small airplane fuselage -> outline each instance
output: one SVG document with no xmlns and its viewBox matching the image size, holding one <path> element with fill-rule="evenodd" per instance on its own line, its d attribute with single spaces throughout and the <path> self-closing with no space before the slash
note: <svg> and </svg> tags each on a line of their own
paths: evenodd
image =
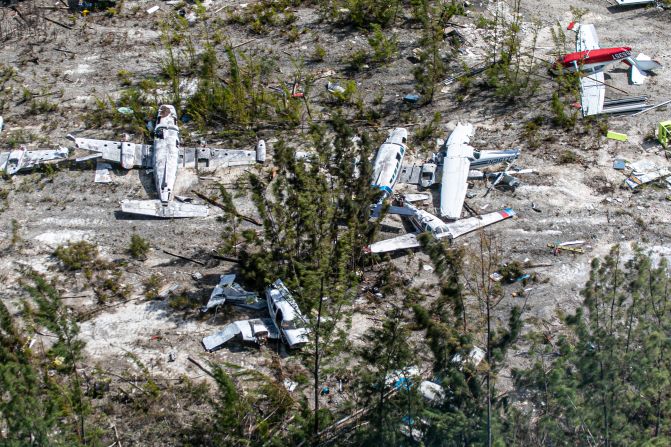
<svg viewBox="0 0 671 447">
<path fill-rule="evenodd" d="M 406 204 L 405 207 L 412 210 L 413 214 L 409 218 L 414 227 L 421 232 L 430 232 L 435 237 L 442 238 L 446 237 L 445 234 L 450 232 L 449 227 L 438 217 L 424 210 L 417 208 L 410 204 Z"/>
<path fill-rule="evenodd" d="M 160 197 L 160 201 L 165 205 L 172 200 L 174 196 L 174 186 L 177 174 L 179 155 L 179 130 L 176 124 L 176 112 L 173 106 L 169 105 L 162 105 L 159 109 L 157 121 L 157 125 L 154 131 L 153 158 L 152 163 L 153 164 L 155 185 Z"/>
<path fill-rule="evenodd" d="M 470 168 L 476 169 L 495 164 L 513 161 L 519 157 L 520 153 L 520 149 L 515 149 L 511 150 L 502 150 L 480 151 L 474 151 L 472 159 L 469 156 L 470 162 Z"/>
<path fill-rule="evenodd" d="M 392 194 L 392 190 L 398 179 L 404 155 L 407 149 L 407 130 L 404 128 L 395 128 L 390 134 L 386 141 L 382 144 L 377 153 L 374 163 L 373 171 L 372 186 L 378 188 L 383 191 L 383 196 L 382 200 Z"/>
</svg>

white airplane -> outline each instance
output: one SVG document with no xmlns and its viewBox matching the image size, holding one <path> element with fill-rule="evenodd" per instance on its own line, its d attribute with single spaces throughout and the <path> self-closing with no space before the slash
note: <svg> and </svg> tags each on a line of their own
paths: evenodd
<svg viewBox="0 0 671 447">
<path fill-rule="evenodd" d="M 476 151 L 468 144 L 474 133 L 473 125 L 459 123 L 450 136 L 445 144 L 445 154 L 443 160 L 443 170 L 441 182 L 440 211 L 441 217 L 451 220 L 456 220 L 460 218 L 467 190 L 467 179 L 472 178 L 482 177 L 482 173 L 470 171 L 473 168 L 480 168 L 502 162 L 511 162 L 519 157 L 519 149 L 510 150 Z"/>
<path fill-rule="evenodd" d="M 382 190 L 382 196 L 378 202 L 374 207 L 373 212 L 374 216 L 378 215 L 384 200 L 391 195 L 394 187 L 397 182 L 402 169 L 403 158 L 407 149 L 407 140 L 408 134 L 406 128 L 395 128 L 390 132 L 389 136 L 381 146 L 378 151 L 374 162 L 371 186 Z"/>
<path fill-rule="evenodd" d="M 451 240 L 494 223 L 513 217 L 516 213 L 510 208 L 478 216 L 447 223 L 436 216 L 409 203 L 401 207 L 391 206 L 388 212 L 408 217 L 417 231 L 374 243 L 364 249 L 369 253 L 382 253 L 405 249 L 420 247 L 421 244 L 417 237 L 421 232 L 428 232 L 437 239 L 447 238 Z"/>
<path fill-rule="evenodd" d="M 568 28 L 570 30 L 577 28 L 576 51 L 559 58 L 555 64 L 555 68 L 562 67 L 570 71 L 579 71 L 586 74 L 580 78 L 581 85 L 582 112 L 583 116 L 595 115 L 603 113 L 619 113 L 640 110 L 646 107 L 638 97 L 638 101 L 628 100 L 605 101 L 604 69 L 610 65 L 619 62 L 623 62 L 630 66 L 630 79 L 633 84 L 642 84 L 647 76 L 646 72 L 663 67 L 660 63 L 641 53 L 635 58 L 631 58 L 631 47 L 600 48 L 596 31 L 593 24 L 571 23 Z"/>
<path fill-rule="evenodd" d="M 18 149 L 0 153 L 0 171 L 4 171 L 6 174 L 13 175 L 20 171 L 32 169 L 37 165 L 44 164 L 48 161 L 66 160 L 69 153 L 68 149 L 63 147 L 53 150 L 42 149 L 36 150 L 27 150 L 26 146 L 22 146 Z"/>
<path fill-rule="evenodd" d="M 257 145 L 256 151 L 201 148 L 181 148 L 175 108 L 171 105 L 161 105 L 158 112 L 157 124 L 154 130 L 154 143 L 150 145 L 113 141 L 79 138 L 69 135 L 67 137 L 75 142 L 76 147 L 97 153 L 92 157 L 82 157 L 78 161 L 93 158 L 98 158 L 119 163 L 126 169 L 137 167 L 152 168 L 159 200 L 122 200 L 121 205 L 122 212 L 166 218 L 199 217 L 208 216 L 208 206 L 174 201 L 174 185 L 180 168 L 199 167 L 237 166 L 265 162 L 265 144 L 262 139 Z"/>
<path fill-rule="evenodd" d="M 306 328 L 307 324 L 305 318 L 300 311 L 292 295 L 279 278 L 265 290 L 267 306 L 271 318 L 260 318 L 236 321 L 227 325 L 220 331 L 212 335 L 203 338 L 202 343 L 205 349 L 210 352 L 220 349 L 227 342 L 235 338 L 248 342 L 262 344 L 268 339 L 278 339 L 286 343 L 289 348 L 297 348 L 307 344 L 309 330 Z"/>
</svg>

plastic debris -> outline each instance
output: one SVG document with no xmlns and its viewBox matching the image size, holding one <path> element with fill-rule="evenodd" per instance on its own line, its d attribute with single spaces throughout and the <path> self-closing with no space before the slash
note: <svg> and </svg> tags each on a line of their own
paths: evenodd
<svg viewBox="0 0 671 447">
<path fill-rule="evenodd" d="M 619 141 L 623 141 L 624 142 L 628 141 L 628 137 L 626 134 L 614 132 L 612 131 L 608 131 L 606 136 L 607 138 Z"/>
<path fill-rule="evenodd" d="M 152 14 L 160 9 L 161 8 L 157 5 L 147 9 L 146 13 L 147 12 L 148 14 Z"/>
<path fill-rule="evenodd" d="M 671 121 L 666 121 L 664 122 L 660 122 L 658 128 L 657 134 L 658 140 L 662 146 L 666 149 L 669 145 L 669 141 L 671 138 Z M 1 129 L 1 117 L 0 119 L 0 131 Z"/>
<path fill-rule="evenodd" d="M 286 378 L 283 382 L 284 387 L 288 390 L 286 391 L 292 392 L 295 390 L 298 385 L 298 383 Z"/>
<path fill-rule="evenodd" d="M 125 107 L 120 107 L 116 110 L 120 113 L 126 115 L 133 114 L 134 112 L 131 108 Z"/>
<path fill-rule="evenodd" d="M 344 88 L 337 83 L 328 82 L 326 87 L 329 92 L 332 93 L 341 93 L 341 94 L 345 92 L 345 88 Z"/>
<path fill-rule="evenodd" d="M 403 100 L 404 102 L 414 104 L 418 102 L 420 98 L 420 96 L 416 94 L 409 94 L 405 96 L 404 95 Z"/>
<path fill-rule="evenodd" d="M 615 159 L 613 163 L 613 168 L 616 170 L 624 170 L 625 168 L 625 163 L 626 163 L 624 159 Z"/>
</svg>

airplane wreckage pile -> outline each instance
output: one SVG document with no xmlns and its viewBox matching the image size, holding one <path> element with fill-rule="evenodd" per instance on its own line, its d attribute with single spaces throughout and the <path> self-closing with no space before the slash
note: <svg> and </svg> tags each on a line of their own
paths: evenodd
<svg viewBox="0 0 671 447">
<path fill-rule="evenodd" d="M 425 161 L 406 160 L 412 136 L 405 127 L 392 128 L 373 159 L 360 162 L 372 164 L 371 186 L 381 191 L 380 201 L 371 205 L 370 219 L 390 218 L 393 214 L 408 222 L 414 231 L 377 241 L 364 248 L 370 255 L 421 248 L 418 234 L 425 233 L 439 240 L 454 240 L 490 225 L 514 227 L 516 222 L 502 222 L 518 216 L 514 208 L 505 206 L 482 215 L 470 207 L 466 199 L 476 194 L 484 198 L 495 188 L 506 193 L 514 191 L 533 170 L 516 165 L 523 153 L 519 148 L 507 149 L 470 146 L 477 127 L 467 122 L 459 122 L 445 140 L 436 141 L 436 153 Z M 185 170 L 256 165 L 270 163 L 265 142 L 260 139 L 253 150 L 206 147 L 182 147 L 180 137 L 179 118 L 173 105 L 160 105 L 152 131 L 153 143 L 101 140 L 68 135 L 70 142 L 59 148 L 30 150 L 25 147 L 0 153 L 0 169 L 10 176 L 48 163 L 96 161 L 95 183 L 111 182 L 112 163 L 126 170 L 141 169 L 151 172 L 156 195 L 154 200 L 121 200 L 120 211 L 125 214 L 159 219 L 204 218 L 210 213 L 207 205 L 177 194 L 176 184 Z M 234 306 L 268 316 L 237 320 L 197 336 L 205 352 L 214 352 L 236 342 L 261 345 L 273 339 L 292 349 L 299 349 L 308 342 L 309 325 L 292 294 L 279 277 L 261 292 L 247 290 L 235 281 L 235 274 L 227 273 L 221 276 L 206 305 L 201 308 L 202 313 L 216 313 L 225 306 Z M 654 71 L 662 68 L 661 64 L 642 54 L 633 58 L 629 47 L 600 48 L 594 24 L 575 24 L 568 26 L 577 33 L 575 52 L 558 59 L 553 66 L 554 71 L 580 71 L 581 114 L 585 117 L 604 114 L 632 114 L 654 109 L 645 95 L 606 101 L 605 70 L 619 62 L 628 64 L 631 84 L 640 85 Z M 632 190 L 643 184 L 663 179 L 671 186 L 671 169 L 644 160 L 632 163 L 622 161 L 615 169 L 627 171 L 628 177 L 623 182 Z M 423 396 L 439 396 L 446 391 L 433 382 L 423 381 L 420 386 Z M 580 241 L 549 244 L 556 254 L 561 250 L 581 253 Z M 486 354 L 475 346 L 469 355 L 474 364 L 480 363 Z M 410 193 L 395 193 L 397 185 L 415 185 L 417 190 Z M 659 127 L 660 140 L 671 135 L 671 122 Z M 484 186 L 469 189 L 473 180 L 481 180 Z M 310 163 L 310 155 L 296 154 L 305 163 Z M 398 376 L 415 376 L 417 372 L 401 371 Z M 391 374 L 388 382 L 393 384 L 402 379 Z M 439 205 L 434 207 L 434 194 Z"/>
<path fill-rule="evenodd" d="M 471 232 L 515 216 L 516 212 L 510 207 L 478 216 L 465 202 L 470 180 L 482 179 L 488 182 L 484 196 L 493 188 L 512 191 L 522 182 L 516 175 L 534 172 L 514 165 L 521 153 L 520 149 L 502 150 L 477 150 L 468 144 L 475 131 L 473 125 L 460 122 L 445 141 L 437 140 L 438 151 L 424 163 L 405 163 L 404 159 L 408 148 L 408 131 L 404 128 L 395 128 L 381 145 L 373 162 L 372 186 L 382 191 L 380 202 L 371 205 L 371 219 L 377 219 L 383 210 L 407 219 L 414 228 L 414 232 L 376 242 L 365 248 L 368 253 L 384 253 L 421 247 L 417 234 L 425 232 L 438 239 L 452 240 Z M 68 135 L 77 149 L 93 153 L 76 158 L 76 162 L 97 160 L 95 181 L 101 183 L 110 182 L 110 162 L 120 165 L 124 169 L 142 168 L 150 170 L 158 196 L 156 200 L 122 200 L 120 204 L 123 213 L 162 218 L 195 218 L 208 216 L 208 205 L 195 203 L 189 198 L 175 195 L 175 183 L 181 171 L 190 168 L 211 168 L 252 165 L 266 163 L 266 146 L 263 140 L 258 141 L 255 150 L 223 149 L 204 147 L 181 147 L 176 109 L 171 105 L 160 105 L 153 130 L 153 144 L 91 139 Z M 280 279 L 267 287 L 263 298 L 234 282 L 236 275 L 222 275 L 203 311 L 207 312 L 226 304 L 257 310 L 267 309 L 269 317 L 236 321 L 202 340 L 203 348 L 214 352 L 232 339 L 260 344 L 270 339 L 279 339 L 292 349 L 307 343 L 307 323 L 291 294 Z M 640 112 L 652 108 L 644 96 L 605 101 L 604 69 L 614 63 L 623 62 L 630 66 L 630 83 L 641 85 L 651 71 L 661 68 L 661 64 L 642 54 L 634 58 L 629 47 L 600 48 L 594 25 L 571 23 L 568 29 L 577 30 L 576 51 L 557 60 L 553 68 L 557 72 L 564 70 L 581 72 L 581 108 L 583 116 Z M 64 147 L 53 150 L 29 150 L 23 146 L 18 149 L 0 153 L 0 169 L 10 175 L 29 170 L 41 164 L 66 161 L 74 151 Z M 671 170 L 641 163 L 630 164 L 631 175 L 626 182 L 632 189 L 639 185 L 671 174 Z M 439 184 L 440 205 L 436 216 L 416 202 L 432 202 L 431 188 Z M 394 195 L 394 187 L 398 184 L 417 185 L 424 193 Z M 498 172 L 484 172 L 478 169 L 503 164 L 503 170 Z M 302 153 L 296 156 L 308 163 L 311 155 Z M 562 244 L 553 248 L 571 250 L 570 244 Z M 462 218 L 464 207 L 473 217 Z"/>
</svg>

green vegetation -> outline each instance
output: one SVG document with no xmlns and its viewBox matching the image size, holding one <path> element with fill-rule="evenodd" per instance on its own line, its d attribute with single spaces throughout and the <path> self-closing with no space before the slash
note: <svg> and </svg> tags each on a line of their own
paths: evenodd
<svg viewBox="0 0 671 447">
<path fill-rule="evenodd" d="M 145 260 L 150 247 L 150 243 L 134 232 L 131 237 L 130 245 L 128 251 L 132 258 L 141 260 Z"/>
<path fill-rule="evenodd" d="M 90 268 L 94 266 L 98 260 L 98 247 L 86 241 L 80 241 L 71 244 L 68 246 L 60 246 L 56 248 L 54 255 L 62 264 L 67 270 L 81 270 L 85 268 Z"/>
</svg>

